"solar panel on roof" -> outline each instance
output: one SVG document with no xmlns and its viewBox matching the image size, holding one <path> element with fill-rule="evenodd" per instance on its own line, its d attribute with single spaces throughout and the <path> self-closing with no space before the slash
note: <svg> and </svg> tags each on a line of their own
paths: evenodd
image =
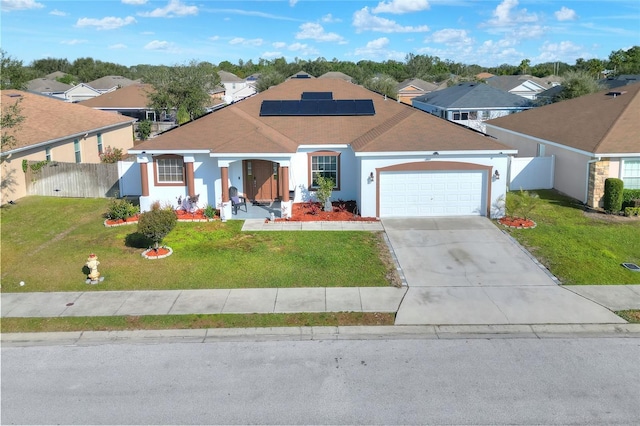
<svg viewBox="0 0 640 426">
<path fill-rule="evenodd" d="M 353 100 L 339 100 L 338 99 L 337 110 L 338 115 L 355 115 L 355 104 Z"/>
<path fill-rule="evenodd" d="M 318 115 L 319 109 L 319 102 L 316 100 L 307 100 L 303 102 L 299 102 L 300 106 L 300 115 L 306 115 L 310 116 L 314 115 Z"/>
<path fill-rule="evenodd" d="M 371 99 L 358 99 L 354 101 L 357 115 L 374 115 L 375 113 L 373 102 Z"/>
<path fill-rule="evenodd" d="M 322 99 L 310 99 L 308 100 L 266 100 L 262 102 L 260 110 L 260 116 L 344 116 L 375 115 L 375 111 L 372 99 L 344 100 Z"/>
<path fill-rule="evenodd" d="M 301 98 L 303 100 L 316 100 L 329 99 L 327 100 L 333 99 L 333 93 L 331 92 L 303 92 Z"/>
<path fill-rule="evenodd" d="M 266 100 L 262 102 L 260 112 L 260 116 L 268 116 L 279 115 L 280 109 L 280 101 Z"/>
<path fill-rule="evenodd" d="M 298 112 L 299 112 L 300 102 L 295 100 L 284 100 L 279 102 L 281 102 L 281 115 L 299 115 Z"/>
</svg>

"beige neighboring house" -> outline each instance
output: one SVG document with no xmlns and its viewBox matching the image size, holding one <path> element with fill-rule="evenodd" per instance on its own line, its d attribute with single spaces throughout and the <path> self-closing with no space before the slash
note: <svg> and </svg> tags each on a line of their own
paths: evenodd
<svg viewBox="0 0 640 426">
<path fill-rule="evenodd" d="M 548 105 L 486 122 L 486 133 L 496 138 L 503 143 L 517 149 L 519 157 L 542 157 L 555 156 L 554 188 L 594 208 L 602 207 L 605 179 L 612 177 L 623 180 L 625 188 L 640 189 L 640 83 L 630 85 Z"/>
<path fill-rule="evenodd" d="M 62 102 L 45 96 L 16 90 L 2 90 L 1 95 L 2 113 L 17 102 L 24 120 L 19 126 L 7 131 L 15 136 L 16 144 L 8 150 L 1 152 L 2 197 L 0 203 L 4 204 L 11 200 L 16 200 L 26 195 L 25 175 L 22 169 L 22 161 L 46 161 L 81 163 L 100 163 L 99 153 L 108 147 L 119 148 L 126 152 L 133 147 L 132 126 L 134 119 L 120 115 L 101 111 L 75 104 Z"/>
<path fill-rule="evenodd" d="M 432 92 L 438 90 L 438 84 L 427 82 L 420 79 L 415 78 L 411 79 L 408 79 L 400 83 L 396 87 L 398 101 L 412 106 L 412 100 L 415 98 Z"/>
<path fill-rule="evenodd" d="M 257 93 L 255 86 L 253 83 L 238 77 L 234 74 L 224 71 L 217 71 L 220 78 L 220 83 L 224 88 L 224 94 L 221 98 L 228 104 L 233 103 L 248 97 L 252 96 Z M 220 97 L 218 96 L 213 96 L 217 93 L 212 93 L 212 97 Z"/>
</svg>

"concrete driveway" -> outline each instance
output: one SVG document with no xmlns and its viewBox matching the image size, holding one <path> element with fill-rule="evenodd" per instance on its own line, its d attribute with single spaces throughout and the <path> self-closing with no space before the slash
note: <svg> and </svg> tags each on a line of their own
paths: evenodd
<svg viewBox="0 0 640 426">
<path fill-rule="evenodd" d="M 396 325 L 435 324 L 560 324 L 598 323 L 623 323 L 626 322 L 607 309 L 579 295 L 560 287 L 554 277 L 505 233 L 484 217 L 466 217 L 448 218 L 385 219 L 382 222 L 409 287 L 397 313 Z"/>
</svg>

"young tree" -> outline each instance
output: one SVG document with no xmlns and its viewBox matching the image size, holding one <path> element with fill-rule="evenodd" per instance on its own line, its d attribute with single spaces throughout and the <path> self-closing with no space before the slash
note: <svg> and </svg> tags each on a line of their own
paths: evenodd
<svg viewBox="0 0 640 426">
<path fill-rule="evenodd" d="M 15 103 L 8 105 L 2 105 L 2 112 L 0 118 L 0 127 L 2 130 L 1 134 L 0 153 L 3 153 L 11 149 L 16 145 L 17 141 L 15 134 L 16 130 L 20 127 L 25 118 L 21 113 L 22 111 L 20 106 L 21 98 L 19 98 Z M 0 162 L 2 162 L 6 159 L 4 155 L 0 155 Z"/>
<path fill-rule="evenodd" d="M 266 90 L 270 87 L 275 86 L 285 81 L 285 76 L 276 71 L 272 70 L 261 74 L 256 83 L 256 89 L 258 92 L 262 92 Z"/>
<path fill-rule="evenodd" d="M 391 77 L 387 75 L 382 75 L 378 76 L 375 76 L 365 81 L 364 87 L 370 90 L 387 96 L 394 99 L 397 97 L 396 87 L 398 83 Z"/>
<path fill-rule="evenodd" d="M 0 48 L 1 61 L 0 72 L 0 89 L 13 89 L 24 90 L 27 83 L 32 77 L 25 67 L 23 65 L 22 61 L 15 59 L 8 55 L 6 51 Z"/>
<path fill-rule="evenodd" d="M 206 113 L 205 108 L 211 100 L 209 93 L 219 83 L 220 79 L 213 65 L 206 63 L 199 63 L 193 60 L 187 65 L 175 65 L 171 67 L 158 67 L 149 69 L 148 74 L 142 79 L 153 86 L 154 91 L 148 94 L 149 106 L 159 112 L 164 111 L 177 111 L 182 107 L 187 111 L 190 121 Z"/>
<path fill-rule="evenodd" d="M 150 120 L 143 120 L 138 123 L 137 133 L 140 140 L 144 140 L 143 141 L 148 139 L 151 133 L 152 128 L 152 124 Z"/>
<path fill-rule="evenodd" d="M 138 223 L 138 232 L 139 232 L 148 238 L 153 241 L 155 250 L 157 250 L 161 242 L 175 226 L 177 222 L 177 218 L 175 213 L 171 207 L 162 208 L 158 202 L 155 202 L 152 206 L 151 210 L 140 215 Z"/>
<path fill-rule="evenodd" d="M 603 89 L 603 88 L 589 71 L 570 71 L 564 75 L 563 89 L 558 96 L 558 100 L 565 100 L 574 98 L 588 94 L 597 92 Z"/>
</svg>

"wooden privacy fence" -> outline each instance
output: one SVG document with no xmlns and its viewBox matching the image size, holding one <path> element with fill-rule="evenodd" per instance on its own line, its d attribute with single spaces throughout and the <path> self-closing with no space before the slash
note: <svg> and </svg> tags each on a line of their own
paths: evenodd
<svg viewBox="0 0 640 426">
<path fill-rule="evenodd" d="M 27 165 L 25 174 L 27 193 L 31 195 L 89 198 L 103 198 L 119 196 L 119 184 L 118 167 L 117 163 L 109 164 L 85 164 L 54 162 L 45 164 L 31 161 Z"/>
</svg>

